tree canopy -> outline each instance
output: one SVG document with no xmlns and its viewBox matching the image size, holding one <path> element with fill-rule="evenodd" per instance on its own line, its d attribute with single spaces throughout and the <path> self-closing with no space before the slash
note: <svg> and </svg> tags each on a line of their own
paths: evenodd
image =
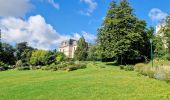
<svg viewBox="0 0 170 100">
<path fill-rule="evenodd" d="M 88 45 L 85 40 L 84 37 L 82 37 L 78 40 L 77 47 L 77 48 L 74 54 L 74 57 L 76 60 L 83 61 L 87 59 L 87 55 Z"/>
<path fill-rule="evenodd" d="M 110 59 L 110 58 L 114 59 L 119 63 L 124 63 L 124 64 L 128 63 L 132 63 L 134 62 L 143 60 L 146 56 L 148 59 L 150 50 L 148 49 L 149 47 L 149 37 L 145 21 L 141 20 L 140 20 L 133 14 L 133 10 L 132 8 L 126 0 L 122 0 L 119 4 L 113 1 L 111 2 L 110 7 L 104 20 L 102 25 L 101 26 L 98 30 L 98 37 L 97 42 L 100 48 L 100 49 L 102 56 L 103 59 Z"/>
</svg>

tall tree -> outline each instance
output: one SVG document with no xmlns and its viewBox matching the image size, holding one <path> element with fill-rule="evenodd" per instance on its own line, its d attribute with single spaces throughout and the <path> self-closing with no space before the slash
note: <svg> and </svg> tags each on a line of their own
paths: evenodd
<svg viewBox="0 0 170 100">
<path fill-rule="evenodd" d="M 97 61 L 101 60 L 100 53 L 98 53 L 98 46 L 96 45 L 90 45 L 88 49 L 88 55 L 87 59 L 93 61 Z"/>
<path fill-rule="evenodd" d="M 5 63 L 10 65 L 14 65 L 15 63 L 15 59 L 14 54 L 15 50 L 11 45 L 6 43 L 2 43 L 2 52 L 1 50 L 2 54 L 0 57 L 0 61 L 4 62 Z"/>
<path fill-rule="evenodd" d="M 160 31 L 160 34 L 162 34 L 163 38 L 166 43 L 168 49 L 170 50 L 170 15 L 166 17 L 168 18 L 165 19 L 164 25 L 163 23 L 162 27 Z"/>
<path fill-rule="evenodd" d="M 165 20 L 163 24 L 162 25 L 160 32 L 161 36 L 162 36 L 162 41 L 164 42 L 164 46 L 165 44 L 167 48 L 166 48 L 168 51 L 168 58 L 170 61 L 170 15 L 168 15 Z"/>
<path fill-rule="evenodd" d="M 129 4 L 126 0 L 122 0 L 119 4 L 116 4 L 116 2 L 112 1 L 110 5 L 110 7 L 108 11 L 104 21 L 102 25 L 98 30 L 98 39 L 97 41 L 101 51 L 102 55 L 103 58 L 106 59 L 114 58 L 118 63 L 126 64 L 127 63 L 134 63 L 137 61 L 142 60 L 142 58 L 147 57 L 148 57 L 148 54 L 142 51 L 145 49 L 145 51 L 149 52 L 148 47 L 149 49 L 149 37 L 147 34 L 146 25 L 145 21 L 141 20 L 140 20 L 133 14 L 133 10 Z"/>
<path fill-rule="evenodd" d="M 24 60 L 29 61 L 25 59 L 30 59 L 25 57 L 31 56 L 26 54 L 29 53 L 30 55 L 30 53 L 33 49 L 33 48 L 28 46 L 27 42 L 22 42 L 17 44 L 16 45 L 16 54 L 17 60 L 22 60 L 24 63 L 25 61 Z"/>
<path fill-rule="evenodd" d="M 87 59 L 87 55 L 88 45 L 85 40 L 84 37 L 82 37 L 78 40 L 77 47 L 77 48 L 74 54 L 74 57 L 76 60 L 83 61 Z"/>
<path fill-rule="evenodd" d="M 1 59 L 2 53 L 2 49 L 1 36 L 1 28 L 0 31 L 0 61 L 2 61 L 2 57 Z"/>
</svg>

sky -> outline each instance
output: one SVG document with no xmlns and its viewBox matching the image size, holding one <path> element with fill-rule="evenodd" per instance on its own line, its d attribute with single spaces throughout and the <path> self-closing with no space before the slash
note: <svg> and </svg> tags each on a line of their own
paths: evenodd
<svg viewBox="0 0 170 100">
<path fill-rule="evenodd" d="M 2 41 L 15 45 L 15 43 L 26 41 L 29 46 L 40 49 L 50 50 L 58 48 L 61 41 L 66 40 L 70 38 L 76 39 L 78 40 L 83 35 L 88 43 L 94 43 L 96 39 L 97 29 L 100 27 L 109 7 L 109 5 L 112 0 L 0 0 L 0 28 L 2 31 Z M 140 19 L 146 21 L 148 27 L 153 26 L 151 27 L 155 27 L 162 20 L 167 16 L 170 11 L 170 0 L 128 0 L 130 4 L 134 10 L 134 14 Z M 121 0 L 115 0 L 118 2 Z"/>
</svg>

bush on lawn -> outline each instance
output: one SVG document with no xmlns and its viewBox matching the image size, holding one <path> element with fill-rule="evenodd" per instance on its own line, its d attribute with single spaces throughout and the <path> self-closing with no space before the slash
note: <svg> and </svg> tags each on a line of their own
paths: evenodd
<svg viewBox="0 0 170 100">
<path fill-rule="evenodd" d="M 9 69 L 7 64 L 6 64 L 2 62 L 0 62 L 0 71 L 4 71 Z"/>
<path fill-rule="evenodd" d="M 119 68 L 120 66 L 120 70 L 131 71 L 135 70 L 134 69 L 134 66 L 132 65 L 120 65 Z"/>
<path fill-rule="evenodd" d="M 69 65 L 66 70 L 69 71 L 71 71 L 79 69 L 85 69 L 86 67 L 86 65 L 84 64 L 76 64 L 72 65 Z"/>
<path fill-rule="evenodd" d="M 42 66 L 30 66 L 31 71 L 32 70 L 36 70 L 41 69 Z"/>
<path fill-rule="evenodd" d="M 30 67 L 29 66 L 25 66 L 23 67 L 19 67 L 16 69 L 20 71 L 25 70 L 30 70 Z"/>
<path fill-rule="evenodd" d="M 133 71 L 134 70 L 134 66 L 132 65 L 126 65 L 124 68 L 125 71 Z"/>
<path fill-rule="evenodd" d="M 74 71 L 72 70 L 82 69 L 86 68 L 86 64 L 82 64 L 78 63 L 76 64 L 73 62 L 64 62 L 66 63 L 62 63 L 55 65 L 57 64 L 50 64 L 52 65 L 42 67 L 42 70 L 50 70 L 54 71 L 61 70 Z"/>
<path fill-rule="evenodd" d="M 135 65 L 134 68 L 135 71 L 140 72 L 143 70 L 146 65 L 147 64 L 141 63 L 139 63 Z"/>
<path fill-rule="evenodd" d="M 122 65 L 118 66 L 120 67 L 120 70 L 124 70 L 124 66 Z"/>
<path fill-rule="evenodd" d="M 53 69 L 49 67 L 51 66 L 44 66 L 40 68 L 43 70 L 50 70 Z"/>
</svg>

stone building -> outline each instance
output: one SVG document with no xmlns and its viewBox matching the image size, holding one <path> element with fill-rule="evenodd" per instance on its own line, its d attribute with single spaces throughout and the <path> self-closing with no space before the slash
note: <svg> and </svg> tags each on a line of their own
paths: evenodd
<svg viewBox="0 0 170 100">
<path fill-rule="evenodd" d="M 59 49 L 59 51 L 64 53 L 68 58 L 73 58 L 74 57 L 74 53 L 77 47 L 77 41 L 73 39 L 71 39 L 61 42 Z"/>
</svg>

